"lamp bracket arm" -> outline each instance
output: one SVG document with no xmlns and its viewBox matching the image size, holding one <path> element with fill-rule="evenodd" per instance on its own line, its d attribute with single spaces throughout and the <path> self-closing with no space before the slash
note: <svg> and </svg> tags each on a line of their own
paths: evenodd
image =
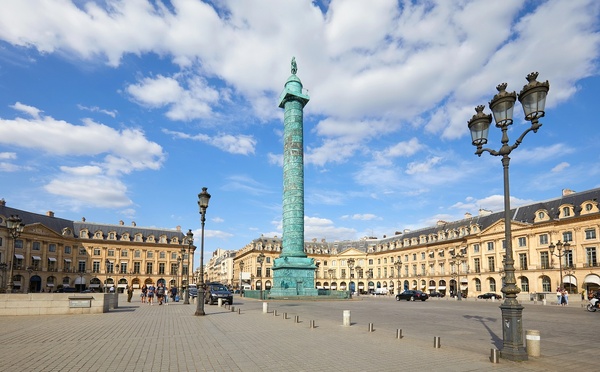
<svg viewBox="0 0 600 372">
<path fill-rule="evenodd" d="M 537 125 L 532 124 L 532 126 L 523 132 L 520 137 L 516 140 L 514 144 L 510 147 L 511 151 L 517 148 L 522 142 L 525 136 L 531 131 L 537 132 L 537 129 L 543 125 L 541 123 L 537 123 Z"/>
<path fill-rule="evenodd" d="M 476 152 L 475 153 L 476 155 L 481 156 L 484 152 L 488 152 L 490 155 L 497 156 L 502 155 L 501 153 L 495 150 L 487 148 L 478 148 Z"/>
</svg>

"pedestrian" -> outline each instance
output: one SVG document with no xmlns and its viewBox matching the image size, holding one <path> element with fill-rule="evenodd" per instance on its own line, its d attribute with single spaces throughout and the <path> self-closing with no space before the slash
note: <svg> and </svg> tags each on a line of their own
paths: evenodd
<svg viewBox="0 0 600 372">
<path fill-rule="evenodd" d="M 166 293 L 165 292 L 164 284 L 162 282 L 158 283 L 157 289 L 156 290 L 157 299 L 160 306 L 161 305 L 163 304 L 163 299 Z"/>
<path fill-rule="evenodd" d="M 171 297 L 173 301 L 174 303 L 175 301 L 175 299 L 177 295 L 177 288 L 174 286 L 172 286 L 170 291 L 171 293 Z"/>
<path fill-rule="evenodd" d="M 147 292 L 148 288 L 146 284 L 144 284 L 141 289 L 141 301 L 142 303 L 146 303 L 147 297 Z"/>
<path fill-rule="evenodd" d="M 568 300 L 569 294 L 567 290 L 565 288 L 563 291 L 563 306 L 567 306 L 568 304 Z"/>
<path fill-rule="evenodd" d="M 110 294 L 111 293 L 114 293 L 115 291 L 114 285 L 113 287 L 112 285 L 109 289 Z"/>
<path fill-rule="evenodd" d="M 134 291 L 132 285 L 129 285 L 127 289 L 127 302 L 131 302 L 132 296 L 133 298 L 133 293 Z"/>
<path fill-rule="evenodd" d="M 147 294 L 148 298 L 148 302 L 151 306 L 153 303 L 155 292 L 155 288 L 151 283 L 149 287 L 148 285 L 148 290 Z"/>
<path fill-rule="evenodd" d="M 557 305 L 561 305 L 562 301 L 562 292 L 560 287 L 558 288 L 557 289 L 556 295 L 557 297 Z"/>
</svg>

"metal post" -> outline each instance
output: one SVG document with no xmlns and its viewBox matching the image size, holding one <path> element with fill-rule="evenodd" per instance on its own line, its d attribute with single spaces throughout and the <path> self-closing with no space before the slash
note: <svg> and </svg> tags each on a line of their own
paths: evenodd
<svg viewBox="0 0 600 372">
<path fill-rule="evenodd" d="M 203 186 L 202 192 L 198 195 L 199 199 L 198 203 L 200 208 L 201 220 L 201 237 L 200 272 L 200 284 L 198 290 L 198 297 L 197 308 L 195 314 L 197 316 L 205 316 L 204 305 L 205 296 L 204 283 L 204 267 L 203 263 L 204 251 L 204 239 L 205 219 L 206 211 L 211 195 L 207 192 L 207 188 Z"/>
<path fill-rule="evenodd" d="M 8 229 L 13 241 L 12 247 L 13 247 L 12 253 L 9 254 L 7 258 L 9 258 L 9 267 L 8 288 L 8 292 L 12 293 L 14 285 L 13 278 L 13 270 L 14 262 L 13 262 L 15 250 L 16 240 L 22 233 L 25 225 L 22 223 L 22 219 L 17 215 L 12 215 L 6 219 L 6 222 Z"/>
</svg>

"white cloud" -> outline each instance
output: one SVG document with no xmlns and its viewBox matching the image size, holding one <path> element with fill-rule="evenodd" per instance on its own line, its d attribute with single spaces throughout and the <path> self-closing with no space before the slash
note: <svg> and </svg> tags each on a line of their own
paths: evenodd
<svg viewBox="0 0 600 372">
<path fill-rule="evenodd" d="M 233 154 L 246 155 L 254 154 L 257 141 L 253 136 L 243 135 L 238 135 L 220 134 L 215 136 L 211 136 L 203 134 L 191 135 L 181 132 L 179 132 L 163 129 L 163 133 L 171 135 L 175 138 L 185 139 L 189 139 L 206 143 L 211 145 L 225 152 Z"/>
<path fill-rule="evenodd" d="M 11 107 L 16 110 L 29 114 L 32 118 L 37 119 L 41 118 L 40 117 L 40 113 L 43 112 L 37 108 L 17 102 L 13 105 L 9 107 Z"/>
<path fill-rule="evenodd" d="M 561 162 L 550 170 L 554 173 L 558 173 L 563 171 L 569 167 L 570 167 L 570 164 L 567 162 Z"/>
<path fill-rule="evenodd" d="M 355 214 L 353 215 L 345 215 L 341 217 L 341 219 L 346 220 L 357 220 L 364 221 L 377 220 L 381 220 L 381 218 L 374 214 Z"/>
</svg>

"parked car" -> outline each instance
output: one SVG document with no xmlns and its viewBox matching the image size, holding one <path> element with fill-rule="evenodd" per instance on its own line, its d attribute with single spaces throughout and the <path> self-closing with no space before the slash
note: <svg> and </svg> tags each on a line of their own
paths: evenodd
<svg viewBox="0 0 600 372">
<path fill-rule="evenodd" d="M 72 287 L 63 287 L 58 289 L 54 292 L 59 293 L 73 293 L 77 292 L 76 288 Z"/>
<path fill-rule="evenodd" d="M 198 293 L 198 289 L 196 285 L 197 284 L 190 284 L 189 287 L 189 297 L 193 299 L 197 297 Z"/>
<path fill-rule="evenodd" d="M 396 301 L 404 300 L 411 301 L 419 300 L 424 301 L 428 299 L 429 295 L 421 291 L 417 290 L 406 290 L 401 293 L 396 295 Z"/>
<path fill-rule="evenodd" d="M 483 293 L 485 294 L 478 295 L 477 298 L 480 299 L 502 299 L 502 296 L 498 294 L 494 293 Z"/>
<path fill-rule="evenodd" d="M 216 283 L 212 282 L 206 284 L 205 298 L 205 304 L 209 304 L 212 305 L 218 302 L 218 299 L 221 298 L 225 302 L 229 304 L 233 304 L 233 295 L 231 291 L 224 285 L 220 283 Z"/>
<path fill-rule="evenodd" d="M 436 292 L 434 291 L 429 294 L 429 297 L 436 297 L 441 298 L 445 296 L 445 294 L 444 293 Z"/>
</svg>

